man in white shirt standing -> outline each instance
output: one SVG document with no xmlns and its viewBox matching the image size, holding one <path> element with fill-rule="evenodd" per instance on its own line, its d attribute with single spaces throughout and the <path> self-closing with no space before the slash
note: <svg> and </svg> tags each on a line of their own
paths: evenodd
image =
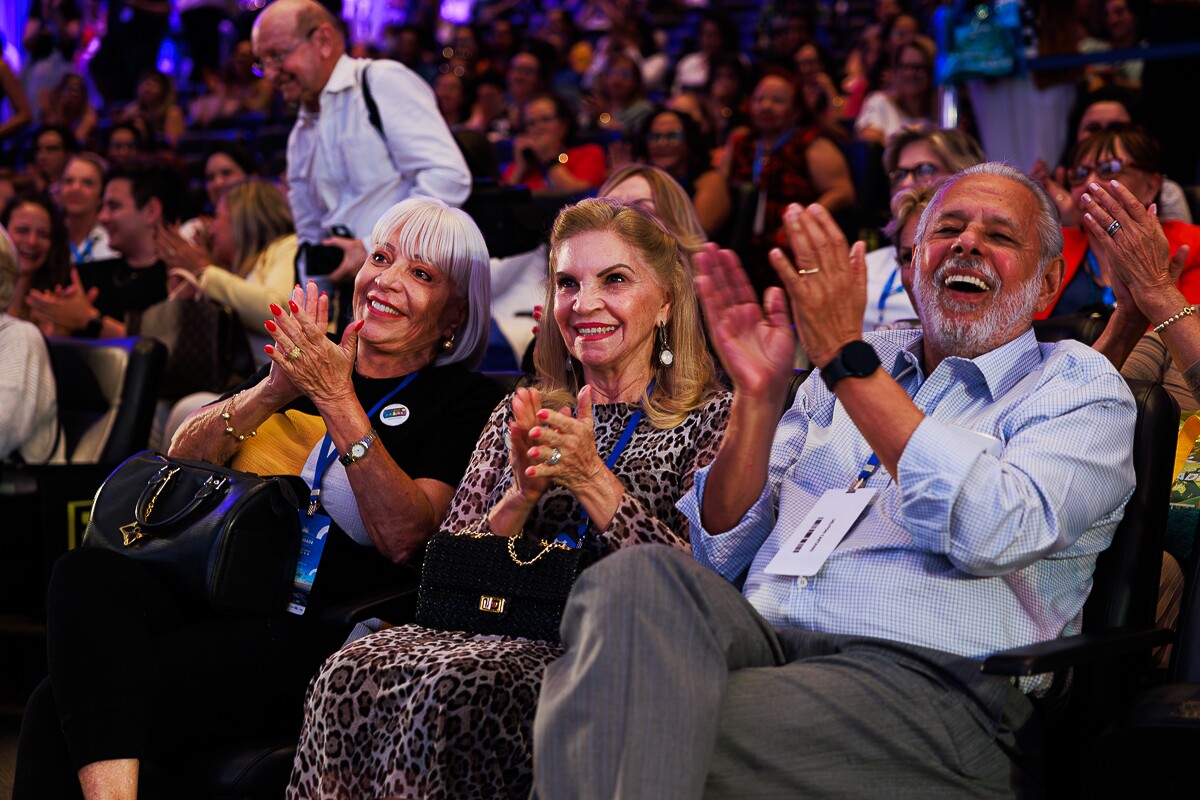
<svg viewBox="0 0 1200 800">
<path fill-rule="evenodd" d="M 300 112 L 287 144 L 287 178 L 297 234 L 308 256 L 308 272 L 316 267 L 312 245 L 336 246 L 343 255 L 328 276 L 330 283 L 351 282 L 367 256 L 367 243 L 374 224 L 387 208 L 411 195 L 428 195 L 458 207 L 468 197 L 472 179 L 465 161 L 438 110 L 432 88 L 413 71 L 395 61 L 356 59 L 348 57 L 340 23 L 322 6 L 312 0 L 278 0 L 267 7 L 255 22 L 252 38 L 257 70 L 279 90 L 288 103 L 300 103 Z"/>
</svg>

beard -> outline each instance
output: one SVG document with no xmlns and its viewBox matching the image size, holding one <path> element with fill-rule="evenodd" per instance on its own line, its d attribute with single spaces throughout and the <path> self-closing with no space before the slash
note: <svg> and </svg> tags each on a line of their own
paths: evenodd
<svg viewBox="0 0 1200 800">
<path fill-rule="evenodd" d="M 1004 282 L 982 259 L 954 256 L 938 267 L 930 281 L 916 280 L 913 286 L 917 309 L 926 336 L 935 338 L 945 355 L 971 359 L 1007 343 L 1030 326 L 1040 294 L 1040 281 L 1030 281 L 1023 285 L 1015 285 L 1011 292 L 1003 293 Z M 959 317 L 956 313 L 975 311 L 975 304 L 961 303 L 946 295 L 945 280 L 949 271 L 956 268 L 972 270 L 982 275 L 991 287 L 992 302 L 982 313 L 972 318 Z"/>
</svg>

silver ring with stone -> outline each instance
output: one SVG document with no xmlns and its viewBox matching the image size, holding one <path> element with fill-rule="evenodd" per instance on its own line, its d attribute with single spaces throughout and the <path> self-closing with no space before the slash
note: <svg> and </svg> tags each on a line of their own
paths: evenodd
<svg viewBox="0 0 1200 800">
<path fill-rule="evenodd" d="M 554 466 L 560 463 L 562 456 L 562 452 L 557 448 L 553 448 L 549 457 L 545 463 L 549 466 Z"/>
<path fill-rule="evenodd" d="M 1111 237 L 1113 237 L 1117 231 L 1121 229 L 1121 224 L 1115 218 L 1111 223 L 1106 229 L 1106 233 Z"/>
</svg>

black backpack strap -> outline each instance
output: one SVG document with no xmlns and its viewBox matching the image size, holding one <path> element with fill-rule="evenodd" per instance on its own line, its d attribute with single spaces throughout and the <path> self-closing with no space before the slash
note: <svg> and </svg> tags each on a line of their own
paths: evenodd
<svg viewBox="0 0 1200 800">
<path fill-rule="evenodd" d="M 386 145 L 386 140 L 378 107 L 373 97 L 367 78 L 368 65 L 363 68 L 361 75 L 361 85 L 363 96 L 368 112 L 368 117 L 371 124 L 377 131 L 384 140 Z"/>
</svg>

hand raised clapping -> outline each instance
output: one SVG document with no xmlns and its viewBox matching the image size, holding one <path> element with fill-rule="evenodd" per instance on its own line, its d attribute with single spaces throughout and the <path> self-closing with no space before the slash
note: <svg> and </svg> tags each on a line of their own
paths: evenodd
<svg viewBox="0 0 1200 800">
<path fill-rule="evenodd" d="M 579 392 L 575 415 L 571 416 L 566 409 L 555 411 L 543 408 L 537 409 L 535 415 L 539 424 L 527 430 L 527 440 L 533 444 L 523 454 L 530 464 L 523 469 L 523 479 L 543 479 L 565 487 L 577 495 L 590 484 L 595 484 L 604 478 L 607 468 L 600 457 L 595 443 L 592 410 L 592 388 L 585 385 Z"/>
<path fill-rule="evenodd" d="M 272 383 L 272 392 L 286 394 L 289 385 L 315 402 L 345 400 L 354 401 L 352 374 L 356 356 L 358 332 L 362 326 L 361 321 L 351 324 L 344 334 L 340 344 L 334 344 L 325 335 L 328 326 L 329 304 L 328 297 L 317 289 L 315 282 L 309 281 L 305 288 L 296 286 L 288 303 L 290 314 L 274 303 L 270 307 L 273 318 L 265 322 L 265 326 L 276 344 L 264 347 L 273 363 L 268 381 Z"/>
</svg>

